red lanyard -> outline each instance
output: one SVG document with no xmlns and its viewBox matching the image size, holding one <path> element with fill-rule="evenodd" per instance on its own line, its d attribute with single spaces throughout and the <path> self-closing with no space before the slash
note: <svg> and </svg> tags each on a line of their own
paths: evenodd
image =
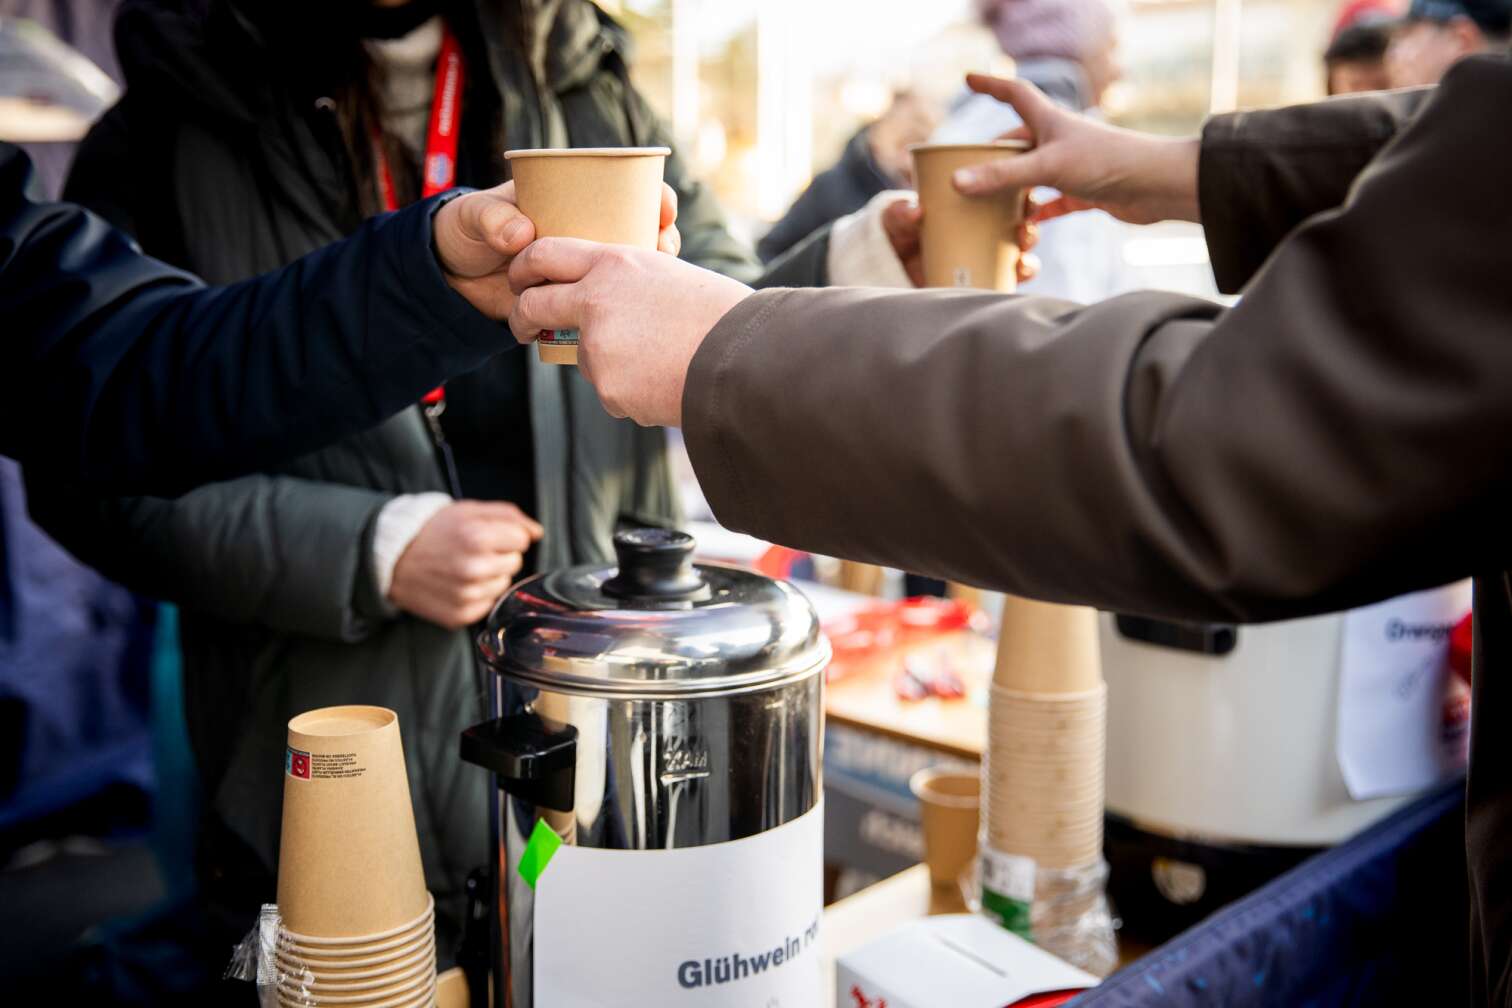
<svg viewBox="0 0 1512 1008">
<path fill-rule="evenodd" d="M 436 67 L 436 75 L 423 164 L 421 198 L 428 198 L 451 188 L 455 182 L 458 132 L 463 100 L 464 62 L 460 47 L 449 27 L 444 27 Z M 376 125 L 373 140 L 375 162 L 378 167 L 379 182 L 384 209 L 391 212 L 398 209 L 391 172 Z M 444 406 L 446 392 L 443 384 L 427 393 L 421 401 L 427 406 Z"/>
</svg>

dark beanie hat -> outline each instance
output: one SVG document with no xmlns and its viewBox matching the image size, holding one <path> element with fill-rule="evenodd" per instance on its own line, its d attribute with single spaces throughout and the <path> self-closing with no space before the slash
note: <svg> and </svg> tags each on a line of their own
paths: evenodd
<svg viewBox="0 0 1512 1008">
<path fill-rule="evenodd" d="M 1501 37 L 1512 31 L 1512 0 L 1412 0 L 1407 16 L 1407 20 L 1423 20 L 1446 22 L 1461 16 L 1469 18 L 1485 33 Z"/>
</svg>

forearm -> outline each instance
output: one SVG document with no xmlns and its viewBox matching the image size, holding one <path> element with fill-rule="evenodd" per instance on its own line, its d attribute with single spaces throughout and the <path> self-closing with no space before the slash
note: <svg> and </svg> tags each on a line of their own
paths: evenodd
<svg viewBox="0 0 1512 1008">
<path fill-rule="evenodd" d="M 207 480 L 255 469 L 375 424 L 447 377 L 473 367 L 501 346 L 504 333 L 449 288 L 432 252 L 429 204 L 371 221 L 348 241 L 318 251 L 277 272 L 227 288 L 203 290 L 193 278 L 139 255 L 126 238 L 75 206 L 31 203 L 16 196 L 25 161 L 7 159 L 0 167 L 0 223 L 13 248 L 0 273 L 0 312 L 15 333 L 0 408 L 6 451 L 93 486 L 169 493 Z M 45 415 L 52 428 L 40 438 L 30 427 Z"/>
<path fill-rule="evenodd" d="M 1463 576 L 1485 559 L 1475 538 L 1488 528 L 1475 502 L 1493 483 L 1467 484 L 1466 450 L 1447 443 L 1401 456 L 1405 487 L 1389 497 L 1374 484 L 1380 459 L 1352 455 L 1372 424 L 1355 414 L 1347 426 L 1309 425 L 1341 404 L 1307 404 L 1307 378 L 1298 361 L 1231 353 L 1232 342 L 1267 343 L 1212 305 L 1166 295 L 1131 295 L 1069 317 L 1064 303 L 976 294 L 773 291 L 742 304 L 696 358 L 683 408 L 690 453 L 716 517 L 729 527 L 798 548 L 901 568 L 1024 595 L 1179 618 L 1270 619 L 1330 610 Z M 781 336 L 784 348 L 760 347 L 761 331 Z M 1208 358 L 1206 343 L 1223 343 L 1223 353 Z"/>
<path fill-rule="evenodd" d="M 370 553 L 378 514 L 393 495 L 369 489 L 281 476 L 254 476 L 201 487 L 179 498 L 94 498 L 27 472 L 29 504 L 34 519 L 80 559 L 137 592 L 163 599 L 224 622 L 342 642 L 358 641 L 390 613 L 374 602 L 373 570 Z"/>
<path fill-rule="evenodd" d="M 1309 216 L 1340 205 L 1360 172 L 1420 109 L 1432 88 L 1329 99 L 1311 104 L 1214 116 L 1203 129 L 1198 186 L 1201 215 L 1219 290 L 1235 294 L 1255 273 L 1281 240 Z"/>
</svg>

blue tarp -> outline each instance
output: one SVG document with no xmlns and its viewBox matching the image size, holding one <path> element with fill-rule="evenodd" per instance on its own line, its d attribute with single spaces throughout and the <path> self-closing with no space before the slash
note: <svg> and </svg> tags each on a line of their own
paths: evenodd
<svg viewBox="0 0 1512 1008">
<path fill-rule="evenodd" d="M 1078 1008 L 1180 1008 L 1215 1005 L 1231 1008 L 1408 1005 L 1444 1006 L 1468 1003 L 1468 912 L 1464 844 L 1464 782 L 1455 780 L 1434 790 L 1344 844 L 1316 856 L 1168 942 L 1071 1004 Z"/>
</svg>

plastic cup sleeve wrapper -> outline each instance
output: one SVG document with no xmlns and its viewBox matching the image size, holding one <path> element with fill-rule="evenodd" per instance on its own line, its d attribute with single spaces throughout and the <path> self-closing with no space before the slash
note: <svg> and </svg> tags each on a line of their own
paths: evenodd
<svg viewBox="0 0 1512 1008">
<path fill-rule="evenodd" d="M 1033 859 L 994 851 L 984 842 L 981 853 L 961 879 L 963 893 L 970 908 L 1091 974 L 1106 978 L 1119 963 L 1114 919 L 1105 894 L 1108 866 L 1101 858 L 1090 864 L 1069 868 L 1052 868 L 1036 865 Z"/>
<path fill-rule="evenodd" d="M 282 922 L 277 904 L 264 904 L 252 929 L 234 949 L 224 977 L 255 983 L 260 1008 L 279 1008 L 278 988 L 281 981 L 288 989 L 298 989 L 303 981 L 281 968 L 276 954 Z"/>
</svg>

